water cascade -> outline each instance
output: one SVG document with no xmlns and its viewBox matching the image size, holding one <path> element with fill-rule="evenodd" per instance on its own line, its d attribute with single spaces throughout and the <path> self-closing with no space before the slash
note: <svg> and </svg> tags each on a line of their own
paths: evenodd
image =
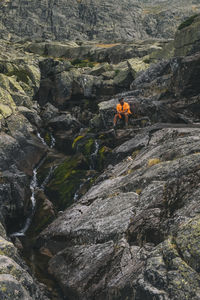
<svg viewBox="0 0 200 300">
<path fill-rule="evenodd" d="M 44 139 L 39 132 L 37 132 L 37 136 L 41 141 L 43 145 L 48 146 Z"/>
<path fill-rule="evenodd" d="M 32 207 L 31 206 L 31 211 L 25 222 L 25 223 L 22 229 L 21 229 L 17 232 L 15 232 L 10 235 L 11 237 L 18 236 L 25 236 L 25 234 L 29 228 L 33 217 L 35 212 L 36 204 L 35 193 L 37 188 L 44 190 L 44 189 L 46 185 L 49 181 L 52 173 L 54 169 L 55 168 L 51 167 L 47 176 L 44 180 L 40 187 L 38 185 L 37 176 L 37 172 L 44 162 L 46 158 L 46 155 L 33 170 L 33 176 L 30 184 L 31 196 L 30 198 Z M 55 139 L 52 134 L 50 134 L 51 142 L 49 148 L 51 148 L 52 149 L 55 145 Z M 44 139 L 38 131 L 37 136 L 39 138 L 43 145 L 48 146 Z"/>
<path fill-rule="evenodd" d="M 34 169 L 33 171 L 33 175 L 32 179 L 30 183 L 31 197 L 30 197 L 32 208 L 31 206 L 31 211 L 25 222 L 24 226 L 17 232 L 12 233 L 10 236 L 13 237 L 20 236 L 24 236 L 27 231 L 29 228 L 33 217 L 35 212 L 36 203 L 35 194 L 37 187 L 38 189 L 37 175 L 37 171 L 41 166 L 44 162 L 46 158 L 45 156 L 40 162 Z"/>
<path fill-rule="evenodd" d="M 53 133 L 50 133 L 51 143 L 50 142 L 50 147 L 51 149 L 54 148 L 56 141 L 53 135 L 51 134 Z"/>
<path fill-rule="evenodd" d="M 91 170 L 95 169 L 95 165 L 97 156 L 99 149 L 99 142 L 98 144 L 97 140 L 95 140 L 94 145 L 95 146 L 94 151 L 91 155 L 90 159 L 91 165 L 90 163 L 90 168 Z"/>
</svg>

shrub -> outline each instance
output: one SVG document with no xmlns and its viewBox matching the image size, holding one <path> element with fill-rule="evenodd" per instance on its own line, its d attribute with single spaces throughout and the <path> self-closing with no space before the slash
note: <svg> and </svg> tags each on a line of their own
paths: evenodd
<svg viewBox="0 0 200 300">
<path fill-rule="evenodd" d="M 71 64 L 76 67 L 80 68 L 87 67 L 93 68 L 96 64 L 95 62 L 92 62 L 87 59 L 82 60 L 80 59 L 75 59 L 71 61 Z"/>
<path fill-rule="evenodd" d="M 191 25 L 197 16 L 198 16 L 200 15 L 196 14 L 187 19 L 179 25 L 178 30 L 180 30 Z"/>
<path fill-rule="evenodd" d="M 119 73 L 120 71 L 121 70 L 117 69 L 115 71 L 115 75 L 116 77 Z"/>
</svg>

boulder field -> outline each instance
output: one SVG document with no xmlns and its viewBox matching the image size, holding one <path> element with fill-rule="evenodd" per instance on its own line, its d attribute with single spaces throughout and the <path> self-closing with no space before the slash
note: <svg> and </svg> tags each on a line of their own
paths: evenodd
<svg viewBox="0 0 200 300">
<path fill-rule="evenodd" d="M 199 252 L 200 151 L 199 97 L 200 57 L 198 45 L 199 17 L 195 16 L 187 22 L 182 24 L 173 41 L 150 40 L 110 44 L 63 42 L 1 42 L 0 69 L 0 212 L 0 299 L 31 299 L 35 300 L 56 299 L 109 299 L 158 300 L 200 299 Z M 38 267 L 28 268 L 21 256 L 26 250 L 27 239 L 31 239 L 32 250 L 43 259 L 43 274 L 57 283 L 57 294 L 36 279 Z M 129 120 L 129 128 L 125 129 L 123 122 L 119 122 L 115 131 L 112 126 L 115 105 L 123 95 L 135 111 Z M 185 38 L 181 45 L 177 41 L 182 34 Z"/>
</svg>

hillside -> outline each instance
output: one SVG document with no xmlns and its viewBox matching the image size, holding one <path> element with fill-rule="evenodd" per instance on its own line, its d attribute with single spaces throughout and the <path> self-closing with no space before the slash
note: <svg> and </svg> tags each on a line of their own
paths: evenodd
<svg viewBox="0 0 200 300">
<path fill-rule="evenodd" d="M 32 39 L 69 40 L 110 40 L 108 41 L 120 40 L 143 39 L 152 37 L 161 38 L 172 38 L 177 27 L 185 18 L 198 12 L 200 5 L 197 1 L 192 0 L 172 1 L 144 1 L 126 0 L 120 1 L 112 0 L 108 1 L 104 0 L 61 0 L 57 1 L 51 0 L 31 1 L 13 0 L 2 0 L 0 3 L 0 37 L 8 40 L 13 39 Z"/>
</svg>

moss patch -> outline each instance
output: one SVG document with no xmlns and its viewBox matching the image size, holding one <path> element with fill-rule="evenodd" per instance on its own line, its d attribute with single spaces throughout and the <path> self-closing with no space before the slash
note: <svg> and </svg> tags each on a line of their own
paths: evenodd
<svg viewBox="0 0 200 300">
<path fill-rule="evenodd" d="M 88 156 L 92 153 L 94 143 L 94 139 L 92 138 L 90 138 L 86 143 L 84 147 L 84 153 L 87 157 Z"/>
<path fill-rule="evenodd" d="M 81 68 L 88 67 L 92 68 L 97 64 L 94 62 L 92 62 L 87 59 L 82 60 L 80 59 L 75 59 L 71 61 L 71 64 L 76 67 Z"/>
<path fill-rule="evenodd" d="M 15 69 L 11 71 L 6 74 L 8 76 L 14 76 L 12 75 L 16 76 L 18 82 L 22 81 L 23 82 L 27 84 L 28 84 L 30 79 L 32 78 L 32 74 L 27 70 L 21 69 Z"/>
<path fill-rule="evenodd" d="M 85 159 L 82 155 L 75 155 L 74 157 L 70 157 L 65 160 L 62 164 L 57 167 L 53 173 L 52 178 L 47 187 L 46 193 L 51 201 L 57 209 L 62 210 L 69 206 L 73 203 L 73 198 L 74 194 L 80 186 L 81 179 L 85 177 L 88 167 L 88 165 Z"/>
<path fill-rule="evenodd" d="M 187 19 L 179 25 L 178 30 L 182 30 L 182 29 L 187 27 L 191 25 L 194 21 L 197 16 L 198 16 L 200 15 L 196 14 Z"/>
</svg>

